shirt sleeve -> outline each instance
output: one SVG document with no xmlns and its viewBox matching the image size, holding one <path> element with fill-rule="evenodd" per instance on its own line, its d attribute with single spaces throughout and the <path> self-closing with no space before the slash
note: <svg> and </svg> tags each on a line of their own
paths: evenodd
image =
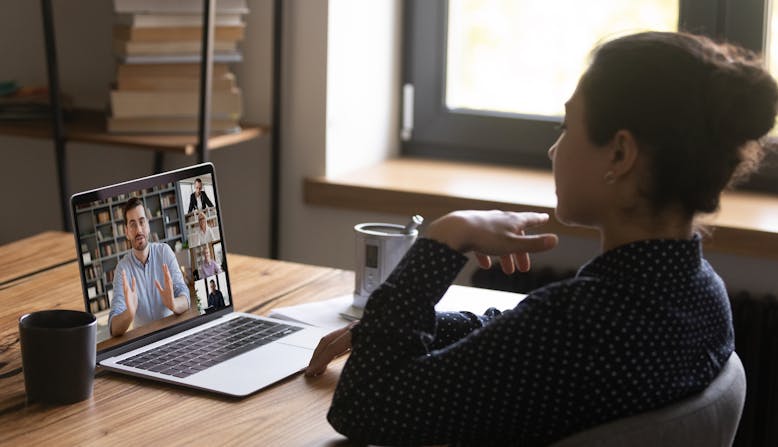
<svg viewBox="0 0 778 447">
<path fill-rule="evenodd" d="M 207 195 L 203 190 L 202 194 L 203 198 L 203 204 L 209 207 L 213 207 L 214 206 L 210 199 L 209 199 Z"/>
<path fill-rule="evenodd" d="M 189 214 L 195 210 L 196 210 L 197 205 L 196 204 L 196 198 L 194 194 L 191 194 L 190 197 L 190 201 L 188 211 Z"/>
<path fill-rule="evenodd" d="M 125 298 L 124 298 L 122 278 L 123 263 L 120 261 L 114 271 L 114 277 L 112 283 L 113 296 L 111 300 L 108 325 L 110 331 L 112 319 L 122 313 L 126 310 Z M 131 283 L 132 279 L 131 272 L 128 272 L 127 278 Z"/>
<path fill-rule="evenodd" d="M 473 313 L 465 311 L 457 312 L 438 312 L 436 315 L 436 322 L 437 332 L 430 349 L 439 349 L 449 345 L 463 338 L 475 330 L 483 327 L 502 313 L 494 308 L 489 308 L 484 315 L 477 315 Z"/>
<path fill-rule="evenodd" d="M 173 251 L 168 244 L 162 244 L 164 255 L 164 259 L 170 272 L 174 290 L 174 296 L 178 297 L 183 295 L 189 298 L 189 289 L 185 282 L 177 260 Z"/>
<path fill-rule="evenodd" d="M 435 313 L 434 306 L 466 261 L 464 256 L 435 241 L 419 239 L 384 284 L 375 291 L 368 302 L 362 321 L 352 329 L 352 352 L 342 372 L 327 419 L 337 431 L 358 442 L 399 445 L 466 443 L 489 444 L 491 440 L 511 438 L 513 433 L 517 444 L 528 445 L 547 439 L 549 427 L 559 423 L 550 415 L 559 413 L 560 409 L 542 408 L 564 397 L 555 395 L 553 374 L 549 377 L 535 365 L 549 363 L 537 361 L 569 341 L 555 334 L 565 333 L 555 324 L 565 324 L 566 319 L 553 315 L 553 308 L 538 296 L 530 295 L 512 309 L 486 321 L 465 313 L 441 315 Z M 440 336 L 447 319 L 456 327 L 450 335 Z M 578 385 L 567 378 L 569 387 Z"/>
</svg>

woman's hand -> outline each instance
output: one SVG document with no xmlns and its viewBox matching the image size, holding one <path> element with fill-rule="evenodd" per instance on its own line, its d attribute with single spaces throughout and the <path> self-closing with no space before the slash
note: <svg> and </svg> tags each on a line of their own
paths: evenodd
<svg viewBox="0 0 778 447">
<path fill-rule="evenodd" d="M 507 275 L 517 270 L 524 272 L 530 269 L 529 253 L 545 251 L 554 248 L 558 242 L 557 236 L 553 234 L 525 235 L 524 230 L 542 225 L 548 221 L 549 215 L 540 213 L 494 211 L 457 211 L 446 215 L 432 222 L 426 229 L 425 237 L 436 240 L 462 253 L 474 251 L 481 268 L 491 268 L 491 256 L 499 256 L 502 269 Z"/>
<path fill-rule="evenodd" d="M 308 366 L 305 371 L 305 376 L 314 376 L 322 374 L 326 369 L 327 365 L 335 358 L 350 351 L 351 347 L 351 334 L 350 329 L 355 326 L 358 322 L 353 322 L 346 326 L 330 333 L 322 338 L 315 350 Z"/>
</svg>

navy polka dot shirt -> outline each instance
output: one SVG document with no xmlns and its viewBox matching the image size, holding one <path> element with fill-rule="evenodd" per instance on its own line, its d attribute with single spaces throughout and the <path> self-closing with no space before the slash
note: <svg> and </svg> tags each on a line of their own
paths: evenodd
<svg viewBox="0 0 778 447">
<path fill-rule="evenodd" d="M 480 317 L 469 313 L 435 313 L 434 306 L 466 262 L 466 257 L 444 245 L 428 239 L 419 239 L 383 285 L 373 293 L 360 324 L 352 329 L 352 353 L 344 367 L 327 418 L 337 431 L 356 441 L 380 444 L 545 445 L 578 431 L 612 420 L 663 406 L 704 389 L 718 373 L 735 347 L 730 308 L 723 283 L 702 256 L 699 237 L 689 240 L 651 240 L 635 242 L 604 253 L 583 266 L 574 278 L 535 290 L 513 309 L 502 312 L 492 309 Z"/>
</svg>

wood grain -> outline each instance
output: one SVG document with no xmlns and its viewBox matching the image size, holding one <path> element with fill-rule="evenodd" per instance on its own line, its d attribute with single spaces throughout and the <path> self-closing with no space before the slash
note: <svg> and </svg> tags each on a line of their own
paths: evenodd
<svg viewBox="0 0 778 447">
<path fill-rule="evenodd" d="M 110 373 L 101 374 L 96 378 L 93 397 L 85 401 L 67 406 L 50 406 L 26 402 L 19 349 L 17 323 L 20 314 L 39 309 L 54 308 L 83 309 L 77 263 L 71 263 L 15 282 L 0 290 L 0 404 L 0 444 L 27 445 L 192 445 L 286 445 L 326 446 L 349 445 L 327 423 L 326 414 L 344 359 L 337 360 L 323 376 L 312 378 L 295 375 L 265 390 L 243 399 L 235 399 Z M 227 255 L 237 310 L 266 314 L 271 308 L 330 298 L 353 289 L 353 272 L 235 255 Z"/>
<path fill-rule="evenodd" d="M 341 358 L 322 376 L 310 379 L 297 375 L 249 397 L 239 400 L 222 397 L 130 377 L 110 374 L 97 378 L 93 396 L 88 400 L 68 406 L 55 407 L 30 403 L 14 411 L 0 414 L 0 443 L 18 445 L 241 445 L 298 446 L 332 445 L 342 439 L 327 423 L 326 414 L 343 361 Z"/>
<path fill-rule="evenodd" d="M 429 220 L 458 209 L 500 209 L 512 211 L 547 212 L 553 217 L 545 229 L 555 233 L 594 238 L 599 236 L 596 231 L 562 225 L 553 216 L 556 201 L 554 180 L 550 172 L 527 169 L 421 159 L 402 158 L 391 160 L 350 173 L 305 179 L 304 199 L 307 204 L 339 208 L 408 215 L 419 213 Z M 774 260 L 778 260 L 778 196 L 739 192 L 723 193 L 720 211 L 702 220 L 712 231 L 712 236 L 704 241 L 707 250 Z"/>
<path fill-rule="evenodd" d="M 197 135 L 127 135 L 111 134 L 106 131 L 106 118 L 104 112 L 91 110 L 74 110 L 69 114 L 65 124 L 67 139 L 72 142 L 82 142 L 123 146 L 133 148 L 148 150 L 171 152 L 191 155 L 195 153 L 197 142 Z M 49 119 L 39 120 L 0 121 L 0 135 L 15 136 L 42 139 L 50 139 L 52 134 Z M 214 135 L 209 138 L 208 150 L 225 148 L 240 142 L 248 141 L 269 134 L 269 127 L 252 124 L 242 124 L 242 131 L 230 134 Z"/>
<path fill-rule="evenodd" d="M 4 284 L 25 275 L 67 262 L 75 261 L 77 254 L 72 233 L 49 231 L 0 246 L 0 285 Z"/>
</svg>

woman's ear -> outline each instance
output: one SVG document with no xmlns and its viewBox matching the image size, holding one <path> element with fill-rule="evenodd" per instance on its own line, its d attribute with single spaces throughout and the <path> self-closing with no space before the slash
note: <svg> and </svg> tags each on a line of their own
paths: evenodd
<svg viewBox="0 0 778 447">
<path fill-rule="evenodd" d="M 639 154 L 639 149 L 637 141 L 634 135 L 631 131 L 622 129 L 616 132 L 612 140 L 610 150 L 610 156 L 608 173 L 615 180 L 629 174 L 635 168 Z"/>
</svg>

